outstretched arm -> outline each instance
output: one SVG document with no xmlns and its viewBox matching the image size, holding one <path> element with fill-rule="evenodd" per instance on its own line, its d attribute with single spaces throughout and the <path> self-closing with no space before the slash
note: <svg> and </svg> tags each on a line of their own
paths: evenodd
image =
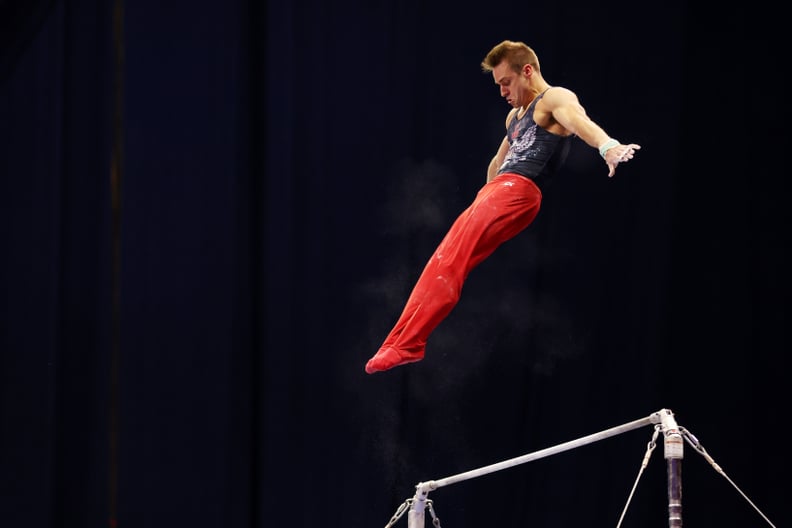
<svg viewBox="0 0 792 528">
<path fill-rule="evenodd" d="M 633 158 L 635 151 L 641 149 L 640 145 L 632 143 L 628 144 L 623 144 L 612 138 L 597 124 L 591 120 L 573 92 L 564 88 L 556 87 L 554 90 L 549 90 L 543 100 L 555 120 L 568 131 L 576 135 L 590 146 L 598 149 L 609 169 L 609 177 L 613 177 L 617 165 Z"/>
</svg>

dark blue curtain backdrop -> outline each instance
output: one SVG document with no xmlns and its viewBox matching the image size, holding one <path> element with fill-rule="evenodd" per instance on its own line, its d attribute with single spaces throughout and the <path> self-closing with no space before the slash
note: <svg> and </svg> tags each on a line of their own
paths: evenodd
<svg viewBox="0 0 792 528">
<path fill-rule="evenodd" d="M 368 527 L 386 525 L 422 481 L 437 480 L 567 442 L 670 409 L 726 473 L 726 479 L 688 444 L 681 467 L 685 526 L 762 526 L 766 523 L 741 492 L 778 527 L 790 525 L 784 437 L 790 292 L 789 178 L 784 167 L 789 107 L 782 89 L 782 19 L 776 8 L 751 4 L 747 12 L 694 8 L 683 2 L 656 4 L 570 2 L 461 4 L 447 1 L 170 2 L 106 0 L 0 1 L 0 288 L 0 525 L 4 528 L 160 528 Z M 484 182 L 486 166 L 503 136 L 508 107 L 478 63 L 493 45 L 506 38 L 526 41 L 537 50 L 547 81 L 576 90 L 589 114 L 613 136 L 644 148 L 610 180 L 597 152 L 576 139 L 567 165 L 549 189 L 537 221 L 471 273 L 459 304 L 431 337 L 424 361 L 370 376 L 362 370 L 398 317 L 411 287 L 442 235 Z M 654 430 L 646 427 L 550 457 L 437 489 L 429 497 L 443 527 L 615 525 L 628 505 L 622 526 L 668 527 L 668 492 L 662 436 L 630 501 L 630 493 Z M 394 526 L 407 527 L 407 513 Z"/>
</svg>

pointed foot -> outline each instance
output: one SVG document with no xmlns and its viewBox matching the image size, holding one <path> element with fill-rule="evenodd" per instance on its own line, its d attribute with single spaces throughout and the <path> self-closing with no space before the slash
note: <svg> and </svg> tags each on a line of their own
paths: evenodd
<svg viewBox="0 0 792 528">
<path fill-rule="evenodd" d="M 379 350 L 367 363 L 365 367 L 366 373 L 371 374 L 382 371 L 388 370 L 394 367 L 423 360 L 424 352 L 416 353 L 403 353 L 391 347 L 387 347 Z"/>
</svg>

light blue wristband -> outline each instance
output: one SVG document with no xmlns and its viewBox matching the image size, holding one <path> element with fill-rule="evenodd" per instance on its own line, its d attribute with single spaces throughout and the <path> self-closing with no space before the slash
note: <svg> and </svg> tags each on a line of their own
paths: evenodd
<svg viewBox="0 0 792 528">
<path fill-rule="evenodd" d="M 599 147 L 599 152 L 602 158 L 605 159 L 605 155 L 608 150 L 620 144 L 617 140 L 611 138 Z"/>
</svg>

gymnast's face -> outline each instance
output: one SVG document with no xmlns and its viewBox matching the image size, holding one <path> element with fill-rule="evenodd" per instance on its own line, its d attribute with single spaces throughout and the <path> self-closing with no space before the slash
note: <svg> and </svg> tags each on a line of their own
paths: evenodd
<svg viewBox="0 0 792 528">
<path fill-rule="evenodd" d="M 493 79 L 500 88 L 500 94 L 512 107 L 517 108 L 530 104 L 532 91 L 530 90 L 529 75 L 531 65 L 525 65 L 520 73 L 514 71 L 507 61 L 503 61 L 492 70 Z"/>
</svg>

